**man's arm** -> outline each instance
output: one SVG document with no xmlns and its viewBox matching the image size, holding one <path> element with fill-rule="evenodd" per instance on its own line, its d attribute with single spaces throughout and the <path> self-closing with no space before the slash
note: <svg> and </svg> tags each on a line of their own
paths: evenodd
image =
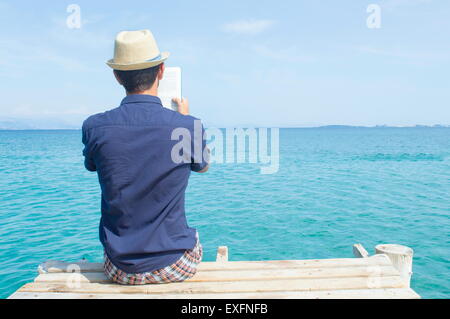
<svg viewBox="0 0 450 319">
<path fill-rule="evenodd" d="M 210 151 L 206 145 L 206 141 L 204 139 L 204 129 L 202 125 L 202 135 L 201 139 L 202 145 L 202 159 L 200 163 L 195 162 L 191 163 L 191 170 L 198 173 L 204 173 L 208 171 L 209 167 L 209 157 Z M 177 98 L 173 98 L 172 101 L 176 103 L 178 108 L 178 112 L 184 115 L 189 115 L 189 103 L 186 97 L 181 99 Z"/>
<path fill-rule="evenodd" d="M 203 153 L 205 158 L 204 161 L 206 162 L 206 166 L 200 170 L 196 171 L 198 173 L 204 173 L 208 171 L 210 165 L 209 163 L 210 155 L 210 151 L 209 149 L 205 144 L 204 148 L 204 152 L 207 152 L 207 154 Z"/>
<path fill-rule="evenodd" d="M 85 168 L 89 171 L 94 172 L 96 171 L 96 167 L 94 162 L 90 159 L 87 157 L 85 157 L 85 161 L 84 162 Z"/>
<path fill-rule="evenodd" d="M 85 158 L 84 161 L 85 168 L 89 171 L 93 172 L 96 171 L 96 166 L 93 160 L 90 155 L 89 148 L 89 144 L 87 131 L 83 124 L 82 133 L 82 141 L 84 145 L 83 154 Z"/>
<path fill-rule="evenodd" d="M 172 101 L 177 104 L 177 108 L 178 112 L 184 115 L 189 115 L 189 103 L 187 98 L 181 98 L 183 99 L 177 98 L 173 98 Z"/>
<path fill-rule="evenodd" d="M 203 173 L 207 172 L 209 168 L 209 163 L 206 167 L 196 173 Z"/>
</svg>

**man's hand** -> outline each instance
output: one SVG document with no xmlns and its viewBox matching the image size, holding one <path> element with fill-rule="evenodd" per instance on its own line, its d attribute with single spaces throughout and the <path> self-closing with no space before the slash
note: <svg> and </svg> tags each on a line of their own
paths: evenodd
<svg viewBox="0 0 450 319">
<path fill-rule="evenodd" d="M 177 104 L 178 110 L 178 112 L 184 115 L 189 115 L 189 103 L 186 97 L 181 99 L 177 98 L 173 98 L 172 101 Z"/>
</svg>

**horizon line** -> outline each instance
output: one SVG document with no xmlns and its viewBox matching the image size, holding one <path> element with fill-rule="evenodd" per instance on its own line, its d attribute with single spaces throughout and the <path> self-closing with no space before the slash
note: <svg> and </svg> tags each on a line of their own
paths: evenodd
<svg viewBox="0 0 450 319">
<path fill-rule="evenodd" d="M 450 128 L 450 124 L 442 124 L 424 125 L 420 124 L 400 126 L 390 125 L 373 125 L 369 126 L 361 125 L 330 124 L 331 125 L 305 126 L 269 126 L 261 125 L 263 126 L 248 125 L 222 126 L 204 125 L 206 129 L 211 128 L 227 129 L 228 128 L 268 128 L 291 129 L 307 129 L 322 128 L 326 129 L 339 128 L 404 128 Z M 0 131 L 80 131 L 82 127 L 76 128 L 72 127 L 64 128 L 4 128 L 0 127 Z"/>
</svg>

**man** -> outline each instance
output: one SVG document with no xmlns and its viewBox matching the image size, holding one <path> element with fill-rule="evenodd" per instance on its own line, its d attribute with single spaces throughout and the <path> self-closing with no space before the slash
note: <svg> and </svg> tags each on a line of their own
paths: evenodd
<svg viewBox="0 0 450 319">
<path fill-rule="evenodd" d="M 147 30 L 119 32 L 115 41 L 114 58 L 106 63 L 112 68 L 117 81 L 126 89 L 126 96 L 118 107 L 103 113 L 95 114 L 84 121 L 82 130 L 84 147 L 85 167 L 90 171 L 97 171 L 102 193 L 101 202 L 100 240 L 104 248 L 104 271 L 109 278 L 120 284 L 140 284 L 182 281 L 193 276 L 202 257 L 202 248 L 196 230 L 187 225 L 184 207 L 184 196 L 191 170 L 200 173 L 208 171 L 208 163 L 204 156 L 194 158 L 192 150 L 199 146 L 195 141 L 200 142 L 202 150 L 207 150 L 203 136 L 204 130 L 200 124 L 202 137 L 189 141 L 188 161 L 173 160 L 171 153 L 178 141 L 172 139 L 172 131 L 181 128 L 195 135 L 194 128 L 200 121 L 189 115 L 188 100 L 174 99 L 178 106 L 178 113 L 163 107 L 157 95 L 159 81 L 164 77 L 164 61 L 170 56 L 168 52 L 160 52 L 151 32 Z"/>
</svg>

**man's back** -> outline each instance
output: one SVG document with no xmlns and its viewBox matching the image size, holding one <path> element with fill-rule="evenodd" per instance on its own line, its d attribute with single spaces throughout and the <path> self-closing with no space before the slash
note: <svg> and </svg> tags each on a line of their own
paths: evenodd
<svg viewBox="0 0 450 319">
<path fill-rule="evenodd" d="M 186 128 L 194 137 L 194 117 L 182 115 L 176 112 L 163 108 L 157 96 L 138 94 L 126 96 L 118 108 L 92 116 L 83 123 L 83 136 L 85 165 L 88 170 L 97 171 L 102 191 L 100 234 L 100 239 L 110 260 L 120 269 L 128 273 L 139 273 L 152 271 L 166 266 L 176 261 L 188 249 L 192 249 L 196 242 L 195 229 L 188 227 L 184 209 L 184 195 L 191 169 L 198 172 L 208 165 L 202 158 L 201 163 L 177 163 L 171 158 L 172 149 L 179 141 L 170 139 L 175 128 Z"/>
</svg>

